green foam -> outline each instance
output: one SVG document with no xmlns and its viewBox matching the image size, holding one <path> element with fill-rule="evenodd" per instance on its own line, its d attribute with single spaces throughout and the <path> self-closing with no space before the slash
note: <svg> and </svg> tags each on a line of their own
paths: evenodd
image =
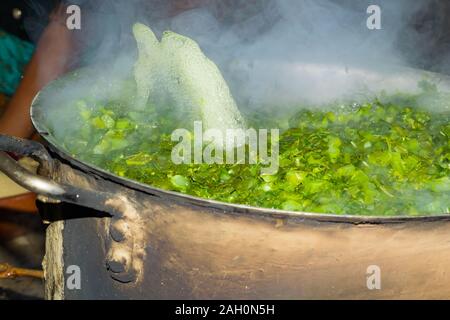
<svg viewBox="0 0 450 320">
<path fill-rule="evenodd" d="M 200 115 L 200 119 L 188 119 L 191 120 L 202 120 L 204 130 L 217 129 L 223 132 L 228 129 L 240 129 L 245 128 L 245 122 L 218 67 L 211 60 L 206 57 L 196 42 L 189 38 L 170 31 L 165 31 L 160 43 L 150 28 L 137 22 L 133 29 L 139 52 L 139 56 L 135 66 L 134 73 L 137 86 L 137 101 L 138 107 L 143 107 L 152 95 L 160 94 L 161 89 L 172 98 L 176 108 L 189 109 L 194 114 Z"/>
</svg>

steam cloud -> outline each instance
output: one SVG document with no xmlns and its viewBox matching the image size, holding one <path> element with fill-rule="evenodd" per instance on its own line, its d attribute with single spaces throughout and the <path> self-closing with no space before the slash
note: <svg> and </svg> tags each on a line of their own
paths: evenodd
<svg viewBox="0 0 450 320">
<path fill-rule="evenodd" d="M 413 23 L 419 13 L 434 5 L 436 10 L 436 1 L 430 0 L 413 1 L 405 0 L 220 0 L 189 1 L 135 0 L 120 1 L 105 0 L 73 0 L 69 3 L 81 5 L 82 11 L 82 30 L 78 32 L 79 40 L 85 49 L 83 55 L 76 58 L 84 65 L 103 64 L 109 72 L 118 72 L 118 78 L 127 76 L 136 57 L 136 45 L 131 32 L 132 24 L 137 21 L 147 24 L 160 35 L 165 30 L 171 30 L 193 38 L 211 59 L 218 64 L 229 84 L 240 108 L 255 108 L 265 104 L 290 105 L 296 102 L 320 103 L 346 96 L 355 96 L 364 92 L 364 97 L 383 89 L 415 90 L 416 83 L 420 76 L 414 73 L 409 74 L 409 79 L 396 75 L 394 66 L 419 65 L 417 53 L 423 45 L 420 41 L 428 38 L 434 29 L 424 29 L 417 31 Z M 382 30 L 370 30 L 366 27 L 367 7 L 373 3 L 381 7 Z M 188 9 L 178 14 L 174 8 Z M 416 50 L 412 50 L 411 44 L 417 44 Z M 361 70 L 374 70 L 373 74 Z"/>
</svg>

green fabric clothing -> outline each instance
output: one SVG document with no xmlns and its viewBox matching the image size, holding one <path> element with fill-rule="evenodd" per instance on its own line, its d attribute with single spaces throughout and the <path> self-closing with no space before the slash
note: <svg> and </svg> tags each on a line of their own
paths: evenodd
<svg viewBox="0 0 450 320">
<path fill-rule="evenodd" d="M 24 68 L 28 62 L 30 60 L 34 50 L 34 46 L 30 43 L 22 40 L 12 35 L 11 35 L 0 29 L 0 92 L 1 92 L 7 95 L 12 95 L 15 91 L 20 81 Z"/>
</svg>

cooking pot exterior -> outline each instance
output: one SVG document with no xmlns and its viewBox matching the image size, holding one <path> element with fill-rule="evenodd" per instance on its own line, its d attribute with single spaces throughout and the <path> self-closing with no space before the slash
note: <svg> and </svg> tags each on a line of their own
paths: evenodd
<svg viewBox="0 0 450 320">
<path fill-rule="evenodd" d="M 76 170 L 64 165 L 59 167 L 54 178 L 61 183 L 70 182 L 87 187 L 93 192 L 112 191 L 115 195 L 104 204 L 112 217 L 100 217 L 106 213 L 97 212 L 97 217 L 67 219 L 52 224 L 64 224 L 59 237 L 53 237 L 54 241 L 63 241 L 62 260 L 59 271 L 64 282 L 59 293 L 52 287 L 47 287 L 47 298 L 84 299 L 130 299 L 333 299 L 450 298 L 450 222 L 444 219 L 435 220 L 380 223 L 327 222 L 304 218 L 240 214 L 208 207 L 168 200 L 163 197 L 147 194 L 98 178 L 87 177 Z M 65 216 L 95 215 L 86 208 L 78 206 L 46 204 L 52 215 L 59 210 Z M 78 266 L 80 271 L 81 289 L 70 287 L 71 277 L 70 266 Z M 54 261 L 46 259 L 45 265 L 53 265 Z"/>
</svg>

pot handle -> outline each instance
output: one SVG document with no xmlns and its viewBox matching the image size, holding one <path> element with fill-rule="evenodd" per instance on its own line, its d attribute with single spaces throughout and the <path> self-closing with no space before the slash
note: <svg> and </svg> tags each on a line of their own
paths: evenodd
<svg viewBox="0 0 450 320">
<path fill-rule="evenodd" d="M 0 151 L 10 152 L 25 156 L 29 156 L 39 162 L 40 165 L 44 167 L 50 171 L 52 168 L 53 160 L 43 145 L 37 142 L 23 139 L 11 136 L 0 134 Z"/>
<path fill-rule="evenodd" d="M 106 210 L 115 220 L 111 223 L 119 226 L 118 220 L 124 219 L 122 208 L 107 202 L 112 199 L 113 195 L 103 191 L 94 191 L 85 189 L 59 183 L 39 175 L 32 173 L 21 166 L 4 151 L 13 152 L 22 155 L 29 156 L 38 161 L 41 166 L 50 173 L 55 162 L 42 144 L 32 141 L 12 137 L 0 134 L 0 170 L 17 183 L 27 189 L 36 193 L 41 196 L 45 196 L 44 200 L 48 202 L 56 202 L 60 201 L 83 205 L 103 212 Z M 126 250 L 132 250 L 135 242 L 133 234 L 126 236 L 116 231 L 110 231 L 111 239 L 109 253 L 110 257 L 107 259 L 106 264 L 112 278 L 122 283 L 127 283 L 136 281 L 138 272 L 133 265 L 141 263 L 139 256 L 131 255 L 132 260 L 128 259 L 117 261 L 115 259 L 116 253 Z M 127 220 L 126 224 L 132 223 Z"/>
<path fill-rule="evenodd" d="M 52 172 L 54 161 L 44 146 L 37 142 L 18 138 L 0 134 L 0 170 L 16 183 L 28 190 L 40 195 L 48 197 L 51 200 L 63 201 L 77 204 L 82 203 L 86 205 L 99 200 L 105 200 L 107 196 L 100 192 L 94 192 L 73 186 L 58 183 L 50 179 L 33 173 L 25 169 L 9 156 L 6 152 L 12 152 L 21 155 L 30 157 L 38 161 L 44 172 Z"/>
</svg>

